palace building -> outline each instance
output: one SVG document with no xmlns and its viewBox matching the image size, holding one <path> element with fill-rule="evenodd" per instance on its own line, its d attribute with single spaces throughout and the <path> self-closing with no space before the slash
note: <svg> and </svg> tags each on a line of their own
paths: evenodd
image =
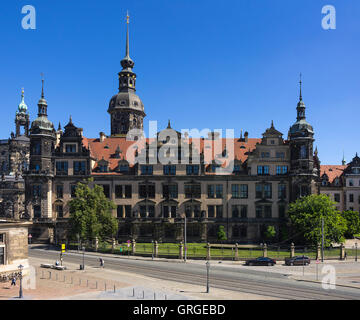
<svg viewBox="0 0 360 320">
<path fill-rule="evenodd" d="M 91 177 L 94 184 L 101 185 L 106 196 L 118 206 L 113 212 L 119 223 L 118 239 L 122 241 L 129 239 L 171 241 L 182 241 L 184 234 L 184 215 L 187 219 L 187 234 L 189 241 L 216 241 L 219 225 L 225 227 L 229 241 L 244 243 L 258 242 L 264 240 L 264 232 L 269 225 L 276 227 L 278 239 L 287 233 L 287 205 L 301 196 L 322 192 L 333 194 L 349 178 L 344 178 L 339 186 L 333 185 L 333 174 L 329 175 L 330 166 L 320 166 L 317 151 L 313 152 L 314 138 L 314 128 L 307 122 L 305 104 L 302 97 L 300 80 L 300 95 L 296 110 L 296 121 L 292 124 L 286 137 L 271 124 L 264 132 L 261 138 L 250 138 L 247 131 L 236 138 L 224 138 L 214 131 L 203 137 L 190 137 L 171 128 L 171 123 L 154 137 L 142 138 L 143 123 L 146 116 L 143 102 L 136 92 L 137 75 L 133 72 L 134 62 L 130 57 L 129 44 L 129 21 L 127 21 L 126 54 L 121 62 L 122 70 L 118 73 L 119 83 L 118 93 L 111 97 L 107 111 L 110 116 L 110 135 L 101 132 L 97 138 L 84 137 L 82 128 L 76 127 L 71 116 L 67 125 L 62 129 L 60 125 L 56 131 L 47 114 L 48 107 L 43 88 L 38 105 L 38 117 L 29 125 L 27 108 L 19 108 L 16 123 L 25 127 L 24 136 L 17 130 L 10 141 L 19 139 L 18 145 L 27 145 L 27 152 L 19 152 L 22 156 L 14 156 L 6 159 L 17 159 L 18 167 L 4 160 L 3 178 L 15 176 L 24 183 L 24 199 L 18 201 L 22 206 L 23 214 L 18 216 L 32 221 L 31 232 L 34 241 L 59 241 L 67 238 L 69 211 L 68 203 L 75 195 L 76 184 Z M 333 169 L 340 175 L 346 172 L 351 176 L 353 172 L 350 166 Z M 350 182 L 346 182 L 346 191 L 351 190 Z M 352 207 L 358 210 L 358 205 Z"/>
</svg>

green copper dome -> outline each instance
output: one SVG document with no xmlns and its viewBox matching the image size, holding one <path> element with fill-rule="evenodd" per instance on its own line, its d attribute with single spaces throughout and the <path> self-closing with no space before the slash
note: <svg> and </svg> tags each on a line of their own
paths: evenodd
<svg viewBox="0 0 360 320">
<path fill-rule="evenodd" d="M 18 108 L 17 113 L 26 113 L 28 108 L 26 104 L 25 105 L 24 96 L 24 90 L 22 89 L 21 101 L 19 105 L 18 104 Z"/>
</svg>

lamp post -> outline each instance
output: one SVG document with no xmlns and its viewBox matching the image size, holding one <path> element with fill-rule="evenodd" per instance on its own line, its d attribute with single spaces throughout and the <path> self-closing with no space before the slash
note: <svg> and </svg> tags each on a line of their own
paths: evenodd
<svg viewBox="0 0 360 320">
<path fill-rule="evenodd" d="M 208 261 L 206 262 L 207 274 L 207 291 L 205 292 L 209 293 L 209 276 L 210 266 L 210 262 Z"/>
<path fill-rule="evenodd" d="M 357 263 L 357 246 L 358 246 L 356 242 L 355 244 L 355 260 Z"/>
<path fill-rule="evenodd" d="M 187 256 L 187 237 L 186 224 L 187 226 L 186 219 L 186 212 L 184 215 L 184 251 L 185 249 L 184 256 L 184 262 L 186 262 Z"/>
<path fill-rule="evenodd" d="M 83 259 L 82 270 L 86 269 L 85 268 L 84 256 L 85 254 L 85 246 L 82 247 L 83 253 Z"/>
<path fill-rule="evenodd" d="M 152 242 L 152 261 L 154 258 L 154 240 L 150 241 Z"/>
<path fill-rule="evenodd" d="M 19 297 L 19 298 L 23 298 L 22 280 L 22 271 L 24 267 L 24 266 L 20 264 L 18 267 L 19 271 L 20 282 Z"/>
</svg>

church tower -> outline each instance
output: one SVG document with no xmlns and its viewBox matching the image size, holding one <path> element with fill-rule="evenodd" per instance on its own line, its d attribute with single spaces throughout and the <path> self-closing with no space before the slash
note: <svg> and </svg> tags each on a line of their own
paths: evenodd
<svg viewBox="0 0 360 320">
<path fill-rule="evenodd" d="M 129 15 L 127 15 L 126 51 L 125 56 L 121 61 L 122 71 L 119 72 L 119 92 L 111 98 L 109 105 L 108 112 L 111 118 L 111 137 L 126 137 L 127 133 L 132 129 L 143 129 L 143 119 L 145 116 L 143 103 L 136 93 L 136 75 L 133 71 L 134 63 L 129 54 Z"/>
<path fill-rule="evenodd" d="M 30 132 L 30 169 L 24 174 L 26 189 L 26 208 L 28 216 L 36 220 L 47 219 L 52 217 L 52 180 L 54 176 L 54 168 L 52 158 L 56 140 L 56 132 L 52 123 L 47 117 L 47 102 L 44 97 L 44 80 L 42 80 L 42 92 L 41 97 L 38 103 L 38 117 L 32 122 Z"/>
<path fill-rule="evenodd" d="M 22 89 L 21 101 L 18 107 L 18 109 L 16 113 L 15 122 L 16 128 L 16 132 L 15 136 L 18 137 L 21 135 L 21 128 L 22 126 L 24 130 L 24 134 L 27 138 L 29 135 L 29 114 L 27 110 L 27 105 L 25 104 L 24 97 L 24 89 Z"/>
<path fill-rule="evenodd" d="M 289 133 L 290 155 L 290 166 L 291 188 L 291 201 L 295 201 L 297 198 L 315 193 L 317 193 L 316 181 L 317 173 L 317 168 L 314 167 L 314 155 L 313 151 L 314 135 L 313 127 L 306 121 L 306 116 L 305 114 L 306 108 L 302 98 L 302 87 L 301 74 L 300 77 L 300 97 L 297 106 L 297 120 L 290 128 Z"/>
</svg>

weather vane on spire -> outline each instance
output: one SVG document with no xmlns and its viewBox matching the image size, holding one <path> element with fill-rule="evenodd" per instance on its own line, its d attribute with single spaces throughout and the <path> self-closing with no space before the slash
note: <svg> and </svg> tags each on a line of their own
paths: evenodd
<svg viewBox="0 0 360 320">
<path fill-rule="evenodd" d="M 127 24 L 129 24 L 129 17 L 130 19 L 129 14 L 127 10 L 127 14 L 126 19 Z"/>
</svg>

